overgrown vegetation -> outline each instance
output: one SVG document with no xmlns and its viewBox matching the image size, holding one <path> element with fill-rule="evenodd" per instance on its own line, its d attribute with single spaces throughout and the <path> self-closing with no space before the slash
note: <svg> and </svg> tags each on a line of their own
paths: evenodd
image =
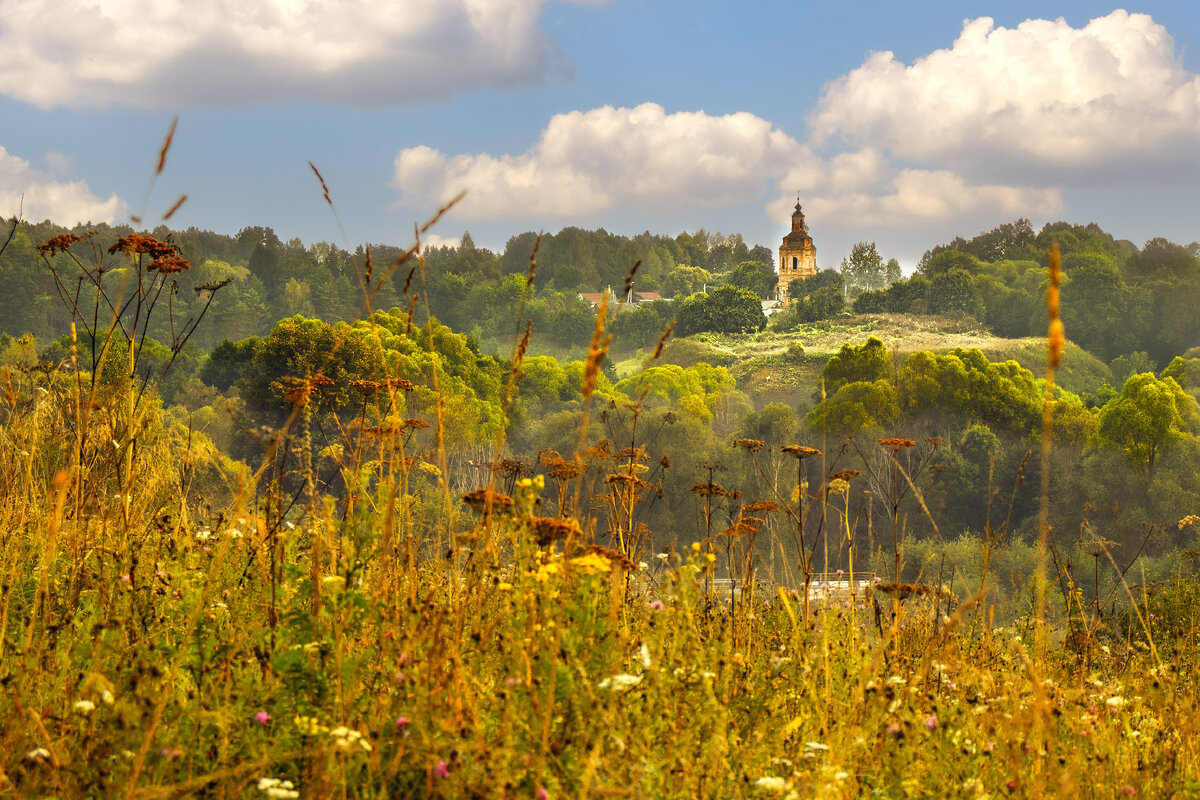
<svg viewBox="0 0 1200 800">
<path fill-rule="evenodd" d="M 668 342 L 670 321 L 658 304 L 609 316 L 606 298 L 581 326 L 586 345 L 561 359 L 535 354 L 532 322 L 557 300 L 538 292 L 558 242 L 520 239 L 522 267 L 463 242 L 455 255 L 502 266 L 505 314 L 490 334 L 468 336 L 433 311 L 448 252 L 328 250 L 313 263 L 341 265 L 342 309 L 210 337 L 208 356 L 188 355 L 207 325 L 238 317 L 222 301 L 259 269 L 282 269 L 260 230 L 244 237 L 257 267 L 193 267 L 185 246 L 130 231 L 49 237 L 33 249 L 66 305 L 37 305 L 48 325 L 76 325 L 40 353 L 32 337 L 10 341 L 0 374 L 0 792 L 14 797 L 1098 796 L 1200 794 L 1200 411 L 1193 351 L 1155 368 L 1130 357 L 1120 387 L 1083 397 L 978 349 L 899 354 L 875 337 L 852 342 L 811 366 L 803 404 L 757 403 L 696 341 Z M 622 325 L 646 351 L 630 375 L 606 358 Z M 740 240 L 706 240 L 704 253 L 729 246 L 728 270 L 756 281 Z M 745 301 L 743 290 L 719 289 L 691 302 Z M 813 357 L 789 348 L 779 369 L 800 369 Z M 613 278 L 628 293 L 647 263 Z M 197 303 L 180 298 L 198 270 Z"/>
</svg>

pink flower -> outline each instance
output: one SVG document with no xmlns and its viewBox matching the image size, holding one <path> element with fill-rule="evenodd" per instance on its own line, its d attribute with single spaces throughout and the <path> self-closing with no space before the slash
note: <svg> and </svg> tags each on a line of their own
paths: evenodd
<svg viewBox="0 0 1200 800">
<path fill-rule="evenodd" d="M 257 722 L 262 725 L 266 725 L 272 718 L 270 714 L 264 710 L 259 710 L 254 716 Z"/>
<path fill-rule="evenodd" d="M 897 736 L 901 734 L 901 726 L 897 723 L 892 723 L 887 726 L 886 733 L 893 736 Z"/>
<path fill-rule="evenodd" d="M 544 787 L 539 787 L 536 792 L 535 795 L 536 800 L 548 800 L 549 795 L 547 791 Z"/>
<path fill-rule="evenodd" d="M 398 716 L 395 721 L 395 726 L 400 729 L 405 730 L 410 723 L 410 720 L 404 716 Z"/>
<path fill-rule="evenodd" d="M 838 575 L 842 575 L 844 574 L 844 570 L 840 569 L 838 569 L 837 572 Z"/>
<path fill-rule="evenodd" d="M 930 714 L 926 719 L 924 724 L 927 730 L 931 731 L 935 730 L 938 726 L 939 722 L 937 716 L 934 714 Z"/>
<path fill-rule="evenodd" d="M 131 576 L 128 574 L 124 574 L 120 576 L 120 580 L 125 583 L 131 583 Z"/>
<path fill-rule="evenodd" d="M 664 605 L 662 601 L 658 599 L 654 599 L 648 603 L 648 608 L 655 611 L 663 609 Z"/>
<path fill-rule="evenodd" d="M 1134 788 L 1130 785 L 1126 784 L 1121 787 L 1120 793 L 1127 796 L 1132 796 L 1136 793 Z"/>
<path fill-rule="evenodd" d="M 433 772 L 434 776 L 438 778 L 448 778 L 449 774 L 446 762 L 443 760 L 439 760 L 435 766 Z"/>
</svg>

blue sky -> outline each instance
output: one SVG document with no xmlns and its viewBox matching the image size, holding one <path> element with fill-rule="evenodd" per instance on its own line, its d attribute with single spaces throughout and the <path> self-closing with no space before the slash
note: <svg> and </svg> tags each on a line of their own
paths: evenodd
<svg viewBox="0 0 1200 800">
<path fill-rule="evenodd" d="M 855 241 L 871 240 L 910 267 L 925 249 L 956 234 L 969 235 L 1013 219 L 1091 221 L 1140 245 L 1155 235 L 1186 243 L 1200 238 L 1195 212 L 1200 194 L 1200 6 L 1191 2 L 1144 2 L 1133 8 L 1090 2 L 735 2 L 655 0 L 213 0 L 200 5 L 171 0 L 0 0 L 0 214 L 36 219 L 125 221 L 135 213 L 152 223 L 184 192 L 190 199 L 169 223 L 232 233 L 247 225 L 271 225 L 284 240 L 408 243 L 413 225 L 462 188 L 468 197 L 434 232 L 450 241 L 469 229 L 477 242 L 500 249 L 510 234 L 574 225 L 622 232 L 739 231 L 750 242 L 776 247 L 799 191 L 823 266 L 836 266 Z M 175 114 L 181 119 L 165 173 L 145 197 L 161 139 Z M 344 239 L 306 163 L 311 159 L 324 173 L 344 227 Z"/>
</svg>

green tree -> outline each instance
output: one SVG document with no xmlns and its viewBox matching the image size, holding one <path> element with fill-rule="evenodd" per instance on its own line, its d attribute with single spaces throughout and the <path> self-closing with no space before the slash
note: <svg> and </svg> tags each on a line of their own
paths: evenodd
<svg viewBox="0 0 1200 800">
<path fill-rule="evenodd" d="M 259 339 L 255 337 L 250 337 L 239 342 L 224 340 L 213 349 L 204 363 L 199 373 L 200 380 L 226 394 L 243 376 L 253 362 Z"/>
<path fill-rule="evenodd" d="M 1132 375 L 1126 382 L 1120 394 L 1108 402 L 1100 411 L 1097 437 L 1100 443 L 1119 450 L 1133 463 L 1146 468 L 1152 477 L 1156 462 L 1165 448 L 1175 441 L 1200 431 L 1200 408 L 1195 399 L 1186 394 L 1175 380 L 1169 377 L 1161 379 L 1150 372 Z"/>
<path fill-rule="evenodd" d="M 822 374 L 825 385 L 825 390 L 828 395 L 836 393 L 842 386 L 855 382 L 873 382 L 884 378 L 890 372 L 891 362 L 887 349 L 883 342 L 873 335 L 861 345 L 844 344 L 838 353 L 831 357 L 823 369 Z"/>
<path fill-rule="evenodd" d="M 928 305 L 930 313 L 944 315 L 964 313 L 979 319 L 983 317 L 983 306 L 979 291 L 971 274 L 962 268 L 954 268 L 944 272 L 935 273 L 930 285 Z"/>
<path fill-rule="evenodd" d="M 900 265 L 897 259 L 892 258 L 887 261 L 885 268 L 885 283 L 890 286 L 900 281 L 903 277 Z"/>
<path fill-rule="evenodd" d="M 886 380 L 852 382 L 841 386 L 834 395 L 816 406 L 808 415 L 808 426 L 813 430 L 846 435 L 864 432 L 882 432 L 899 417 L 900 408 L 895 388 Z"/>
<path fill-rule="evenodd" d="M 661 291 L 664 296 L 675 298 L 682 296 L 689 296 L 697 292 L 702 292 L 713 279 L 712 274 L 702 268 L 680 264 L 671 269 L 662 283 Z"/>
<path fill-rule="evenodd" d="M 766 321 L 759 298 L 750 291 L 733 287 L 721 287 L 708 294 L 695 294 L 680 302 L 676 317 L 679 333 L 685 335 L 708 331 L 722 333 L 746 333 L 761 330 L 765 327 Z"/>
<path fill-rule="evenodd" d="M 755 294 L 761 299 L 768 299 L 773 295 L 775 287 L 778 281 L 778 276 L 771 264 L 755 261 L 744 261 L 725 274 L 725 284 L 749 290 Z"/>
<path fill-rule="evenodd" d="M 841 271 L 851 294 L 884 288 L 887 284 L 886 268 L 874 242 L 864 242 L 854 244 L 851 251 L 841 264 Z"/>
</svg>

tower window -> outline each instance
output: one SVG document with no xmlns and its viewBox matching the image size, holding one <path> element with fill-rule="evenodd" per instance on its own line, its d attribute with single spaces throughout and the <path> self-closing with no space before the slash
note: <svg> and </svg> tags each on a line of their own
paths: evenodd
<svg viewBox="0 0 1200 800">
<path fill-rule="evenodd" d="M 798 258 L 794 256 L 793 255 L 792 262 L 792 268 L 795 269 L 798 267 Z"/>
</svg>

